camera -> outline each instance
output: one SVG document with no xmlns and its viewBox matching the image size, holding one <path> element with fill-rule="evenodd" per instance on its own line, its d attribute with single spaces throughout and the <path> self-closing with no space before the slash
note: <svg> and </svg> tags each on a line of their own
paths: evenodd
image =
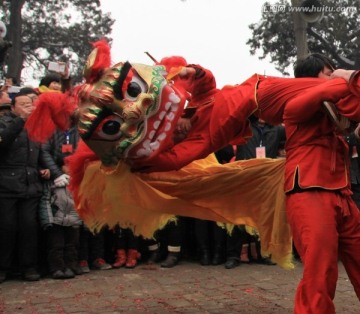
<svg viewBox="0 0 360 314">
<path fill-rule="evenodd" d="M 64 73 L 65 71 L 66 64 L 63 62 L 56 62 L 50 61 L 48 64 L 48 70 L 51 71 L 58 73 Z"/>
</svg>

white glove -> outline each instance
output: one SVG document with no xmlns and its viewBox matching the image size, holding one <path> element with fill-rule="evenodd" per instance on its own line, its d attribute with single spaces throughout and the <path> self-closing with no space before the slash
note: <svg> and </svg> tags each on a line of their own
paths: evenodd
<svg viewBox="0 0 360 314">
<path fill-rule="evenodd" d="M 57 177 L 54 181 L 55 186 L 58 187 L 64 187 L 68 185 L 69 184 L 70 176 L 66 174 L 62 174 L 61 176 Z"/>
</svg>

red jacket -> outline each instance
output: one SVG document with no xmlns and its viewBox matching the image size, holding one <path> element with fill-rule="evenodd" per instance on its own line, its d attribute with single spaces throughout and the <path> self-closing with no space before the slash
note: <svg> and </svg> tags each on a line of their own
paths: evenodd
<svg viewBox="0 0 360 314">
<path fill-rule="evenodd" d="M 310 94 L 297 101 L 290 102 L 285 108 L 284 115 L 284 120 L 286 132 L 286 148 L 285 187 L 286 192 L 290 191 L 295 187 L 296 172 L 298 175 L 298 184 L 301 189 L 311 188 L 322 188 L 332 190 L 349 187 L 349 168 L 348 147 L 342 136 L 339 136 L 334 123 L 332 122 L 322 106 L 322 101 L 314 96 Z M 360 121 L 360 113 L 359 84 L 358 73 L 350 79 L 349 88 L 356 96 L 352 95 L 341 98 L 336 105 L 339 112 L 355 121 Z M 336 97 L 348 95 L 344 88 L 344 82 L 339 79 L 328 81 L 328 85 L 333 86 L 323 93 L 328 93 L 329 101 L 331 96 Z M 305 97 L 309 97 L 307 101 Z"/>
</svg>

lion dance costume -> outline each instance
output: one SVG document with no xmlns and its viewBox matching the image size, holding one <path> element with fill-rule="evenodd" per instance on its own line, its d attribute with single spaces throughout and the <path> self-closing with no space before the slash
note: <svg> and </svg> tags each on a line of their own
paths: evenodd
<svg viewBox="0 0 360 314">
<path fill-rule="evenodd" d="M 46 93 L 40 96 L 35 110 L 26 123 L 30 136 L 43 143 L 57 127 L 66 131 L 72 114 L 77 111 L 78 121 L 78 130 L 82 139 L 75 154 L 68 158 L 71 180 L 70 185 L 78 211 L 85 223 L 94 231 L 105 225 L 131 228 L 135 234 L 149 237 L 177 216 L 187 216 L 230 224 L 245 224 L 256 228 L 260 236 L 264 256 L 269 256 L 282 267 L 291 268 L 292 248 L 291 233 L 286 218 L 283 187 L 284 161 L 264 158 L 230 163 L 222 165 L 210 154 L 228 144 L 244 142 L 251 134 L 248 118 L 253 112 L 266 116 L 267 108 L 275 109 L 270 106 L 258 110 L 261 103 L 256 98 L 256 92 L 261 93 L 260 87 L 266 87 L 264 77 L 256 75 L 241 85 L 246 87 L 246 92 L 239 93 L 230 88 L 225 88 L 223 94 L 218 93 L 211 73 L 196 65 L 198 84 L 177 84 L 176 75 L 182 68 L 160 65 L 151 66 L 126 62 L 111 65 L 110 48 L 104 40 L 95 43 L 84 70 L 85 83 L 66 94 Z M 197 110 L 199 114 L 193 119 L 194 125 L 187 139 L 174 146 L 173 137 L 177 120 L 183 115 L 188 91 L 191 95 L 191 102 L 203 105 Z M 154 165 L 162 171 L 145 173 L 133 172 L 130 165 Z M 320 84 L 318 79 L 308 79 L 303 81 L 307 87 Z M 279 96 L 269 99 L 281 107 L 285 101 L 279 103 Z M 237 105 L 239 98 L 246 99 L 246 106 Z M 337 97 L 346 93 L 340 88 Z M 296 86 L 295 95 L 303 91 Z M 277 108 L 276 115 L 281 116 L 281 108 Z M 269 88 L 275 83 L 269 79 Z M 323 90 L 328 91 L 328 86 L 324 86 Z M 229 99 L 232 106 L 226 105 Z"/>
</svg>

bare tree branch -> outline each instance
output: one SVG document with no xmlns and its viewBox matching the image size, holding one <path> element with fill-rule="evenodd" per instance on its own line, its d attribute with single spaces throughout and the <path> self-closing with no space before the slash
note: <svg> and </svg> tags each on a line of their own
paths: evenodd
<svg viewBox="0 0 360 314">
<path fill-rule="evenodd" d="M 352 69 L 355 65 L 355 62 L 343 56 L 340 56 L 337 51 L 338 51 L 338 48 L 334 45 L 329 42 L 325 39 L 312 28 L 314 27 L 309 26 L 307 30 L 308 34 L 312 36 L 323 44 L 336 61 L 339 63 L 340 67 L 347 68 L 351 67 Z"/>
</svg>

